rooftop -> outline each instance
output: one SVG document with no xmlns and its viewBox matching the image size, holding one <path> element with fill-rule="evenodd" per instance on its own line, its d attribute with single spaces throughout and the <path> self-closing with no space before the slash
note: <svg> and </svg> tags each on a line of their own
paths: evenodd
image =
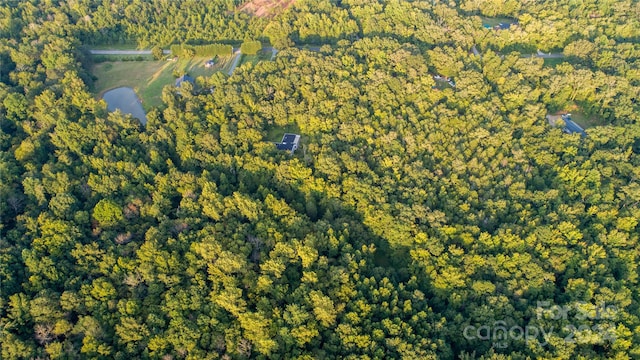
<svg viewBox="0 0 640 360">
<path fill-rule="evenodd" d="M 571 119 L 570 113 L 562 116 L 562 120 L 563 119 L 565 123 L 565 127 L 563 130 L 568 133 L 572 134 L 573 133 L 580 133 L 582 137 L 586 136 L 586 133 L 584 129 L 579 125 L 573 121 Z"/>
<path fill-rule="evenodd" d="M 564 126 L 562 130 L 566 133 L 571 134 L 576 133 L 580 133 L 582 137 L 586 136 L 586 131 L 578 124 L 571 119 L 571 114 L 563 114 L 561 115 L 547 115 L 546 117 L 548 121 L 551 126 L 557 126 L 557 121 L 561 119 L 564 123 Z"/>
<path fill-rule="evenodd" d="M 281 142 L 284 143 L 292 143 L 297 142 L 297 140 L 299 137 L 299 135 L 286 133 L 286 135 L 285 133 Z"/>
<path fill-rule="evenodd" d="M 297 148 L 298 148 L 298 144 L 300 139 L 300 135 L 296 134 L 285 133 L 283 137 L 281 142 L 277 143 L 276 144 L 277 149 L 282 150 L 287 150 L 291 152 L 292 155 Z"/>
</svg>

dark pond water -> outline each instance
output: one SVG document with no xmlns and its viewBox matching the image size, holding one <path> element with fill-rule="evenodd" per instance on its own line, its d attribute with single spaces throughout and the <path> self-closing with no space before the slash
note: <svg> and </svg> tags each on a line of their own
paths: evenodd
<svg viewBox="0 0 640 360">
<path fill-rule="evenodd" d="M 147 121 L 145 112 L 138 97 L 133 89 L 126 87 L 120 87 L 108 91 L 104 93 L 103 98 L 107 103 L 108 107 L 108 110 L 112 112 L 118 109 L 123 113 L 130 114 L 134 117 L 139 119 L 142 124 L 145 125 Z"/>
</svg>

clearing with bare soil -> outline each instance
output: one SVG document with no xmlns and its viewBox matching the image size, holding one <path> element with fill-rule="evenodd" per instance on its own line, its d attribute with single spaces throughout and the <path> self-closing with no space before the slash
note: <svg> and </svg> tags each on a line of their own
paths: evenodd
<svg viewBox="0 0 640 360">
<path fill-rule="evenodd" d="M 241 6 L 239 10 L 247 13 L 257 17 L 264 17 L 273 16 L 281 12 L 291 6 L 295 0 L 253 0 Z"/>
</svg>

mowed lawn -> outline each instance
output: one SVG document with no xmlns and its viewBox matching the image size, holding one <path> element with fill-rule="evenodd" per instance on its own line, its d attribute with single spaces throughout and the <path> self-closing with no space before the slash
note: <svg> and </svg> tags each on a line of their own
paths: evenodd
<svg viewBox="0 0 640 360">
<path fill-rule="evenodd" d="M 297 124 L 292 123 L 284 126 L 280 126 L 274 125 L 270 126 L 267 130 L 266 141 L 277 142 L 281 142 L 282 138 L 285 133 L 292 133 L 299 134 L 300 132 L 299 128 L 298 128 Z"/>
<path fill-rule="evenodd" d="M 603 121 L 596 116 L 589 116 L 579 111 L 575 112 L 572 112 L 571 115 L 572 120 L 586 129 L 596 126 L 600 126 L 603 125 Z"/>
<path fill-rule="evenodd" d="M 100 98 L 105 91 L 115 88 L 124 86 L 133 88 L 142 100 L 142 104 L 146 111 L 162 104 L 161 96 L 164 86 L 175 84 L 174 70 L 180 73 L 186 73 L 194 78 L 201 76 L 206 77 L 213 75 L 217 71 L 227 71 L 231 61 L 231 57 L 217 58 L 215 66 L 206 69 L 204 63 L 211 58 L 180 59 L 176 61 L 109 61 L 96 64 L 93 68 L 93 74 L 97 79 L 94 83 L 94 91 Z"/>
<path fill-rule="evenodd" d="M 588 115 L 576 104 L 572 104 L 563 110 L 571 114 L 571 119 L 579 125 L 586 129 L 597 126 L 605 125 L 604 121 L 596 115 Z"/>
</svg>

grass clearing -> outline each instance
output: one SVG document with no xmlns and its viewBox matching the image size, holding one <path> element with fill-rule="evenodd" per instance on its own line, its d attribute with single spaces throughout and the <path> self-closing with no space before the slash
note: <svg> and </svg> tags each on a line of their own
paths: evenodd
<svg viewBox="0 0 640 360">
<path fill-rule="evenodd" d="M 285 133 L 290 133 L 299 134 L 299 127 L 294 123 L 288 124 L 284 126 L 280 126 L 274 125 L 268 128 L 267 131 L 266 141 L 275 142 L 281 142 L 282 138 Z"/>
<path fill-rule="evenodd" d="M 200 57 L 189 59 L 180 59 L 176 61 L 109 61 L 99 63 L 94 65 L 92 72 L 97 79 L 94 83 L 94 91 L 99 98 L 107 90 L 124 86 L 133 88 L 142 100 L 142 105 L 147 111 L 162 104 L 161 98 L 162 90 L 166 85 L 173 85 L 175 81 L 174 73 L 186 73 L 195 78 L 200 76 L 208 77 L 219 71 L 228 71 L 231 61 L 231 57 L 218 57 L 214 66 L 210 68 L 205 68 L 204 63 L 211 58 Z"/>
<path fill-rule="evenodd" d="M 568 62 L 565 58 L 544 58 L 544 64 L 542 64 L 546 67 L 555 67 L 560 64 L 565 62 L 569 63 Z"/>
<path fill-rule="evenodd" d="M 588 116 L 584 114 L 584 113 L 580 111 L 571 112 L 571 119 L 585 129 L 591 128 L 592 127 L 599 126 L 603 125 L 602 121 L 595 116 Z"/>
<path fill-rule="evenodd" d="M 573 121 L 585 129 L 592 128 L 590 127 L 600 126 L 604 125 L 603 121 L 595 115 L 586 115 L 582 108 L 577 104 L 573 104 L 568 106 L 562 111 L 559 113 L 570 113 Z"/>
<path fill-rule="evenodd" d="M 485 17 L 481 16 L 482 24 L 488 26 L 493 27 L 499 25 L 500 23 L 507 24 L 512 24 L 516 22 L 514 19 L 503 17 L 493 17 L 495 18 Z"/>
<path fill-rule="evenodd" d="M 124 86 L 133 88 L 142 100 L 144 109 L 147 109 L 154 106 L 158 106 L 161 102 L 160 98 L 161 90 L 156 94 L 148 92 L 149 84 L 153 82 L 152 79 L 157 79 L 163 72 L 167 72 L 168 63 L 160 61 L 148 61 L 130 62 L 116 61 L 114 62 L 104 62 L 94 65 L 93 72 L 97 79 L 94 83 L 94 92 L 100 97 L 106 90 Z M 171 76 L 171 71 L 167 73 Z"/>
<path fill-rule="evenodd" d="M 452 89 L 453 87 L 449 84 L 447 80 L 443 79 L 434 79 L 436 86 L 435 84 L 435 89 L 439 90 Z"/>
</svg>

